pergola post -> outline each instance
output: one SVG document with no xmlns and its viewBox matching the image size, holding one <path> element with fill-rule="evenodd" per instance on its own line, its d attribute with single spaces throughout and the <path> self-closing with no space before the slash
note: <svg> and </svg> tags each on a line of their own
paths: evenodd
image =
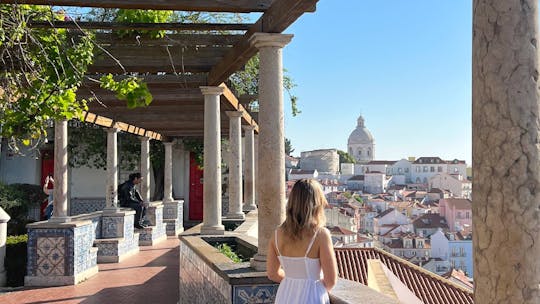
<svg viewBox="0 0 540 304">
<path fill-rule="evenodd" d="M 105 212 L 114 212 L 118 211 L 118 168 L 117 145 L 117 137 L 118 129 L 114 127 L 106 129 L 107 135 L 107 169 L 106 192 L 106 205 Z"/>
<path fill-rule="evenodd" d="M 163 210 L 163 221 L 166 226 L 166 235 L 173 236 L 177 235 L 183 231 L 183 201 L 179 200 L 174 200 L 172 193 L 173 187 L 173 171 L 172 150 L 174 143 L 172 142 L 164 142 L 165 152 L 164 177 L 164 187 Z"/>
<path fill-rule="evenodd" d="M 49 221 L 52 222 L 67 222 L 71 220 L 67 213 L 68 203 L 68 152 L 67 148 L 68 144 L 68 135 L 67 120 L 56 120 L 55 123 L 54 159 L 54 179 L 53 202 L 53 213 Z"/>
<path fill-rule="evenodd" d="M 540 99 L 538 77 L 538 0 L 513 1 L 499 0 L 474 0 L 473 5 L 473 98 L 472 106 L 473 170 L 474 193 L 473 198 L 474 292 L 475 304 L 520 303 L 538 303 L 540 298 L 540 218 L 538 210 L 540 182 L 540 152 L 538 143 L 540 134 Z"/>
<path fill-rule="evenodd" d="M 255 174 L 254 169 L 255 165 L 254 160 L 255 153 L 254 148 L 254 127 L 250 125 L 243 126 L 245 136 L 245 144 L 244 177 L 244 203 L 243 210 L 246 211 L 256 210 L 257 208 L 255 202 Z"/>
<path fill-rule="evenodd" d="M 142 179 L 141 186 L 141 195 L 144 203 L 149 203 L 150 199 L 150 144 L 149 146 L 150 138 L 148 137 L 141 137 L 141 169 L 140 171 Z"/>
<path fill-rule="evenodd" d="M 259 171 L 257 180 L 258 204 L 258 252 L 252 260 L 251 266 L 258 270 L 262 271 L 266 269 L 267 252 L 268 242 L 276 227 L 282 223 L 285 218 L 285 163 L 284 140 L 283 81 L 282 48 L 291 41 L 293 35 L 261 33 L 255 33 L 250 40 L 251 44 L 259 49 L 260 59 L 259 82 L 259 136 L 260 144 L 258 153 L 263 157 L 259 157 Z"/>
<path fill-rule="evenodd" d="M 201 89 L 205 101 L 204 106 L 204 171 L 203 208 L 203 225 L 201 228 L 201 234 L 224 234 L 224 228 L 221 217 L 222 209 L 221 191 L 222 193 L 221 181 L 221 139 L 220 116 L 220 96 L 224 90 L 222 87 L 215 87 L 203 86 Z"/>
<path fill-rule="evenodd" d="M 245 216 L 242 210 L 242 168 L 241 123 L 242 111 L 227 111 L 226 114 L 230 117 L 229 134 L 229 144 L 230 148 L 229 159 L 229 210 L 226 218 L 235 219 L 244 219 Z"/>
<path fill-rule="evenodd" d="M 173 143 L 171 142 L 163 142 L 165 152 L 164 175 L 164 196 L 163 201 L 164 203 L 169 202 L 173 200 L 172 193 L 172 149 Z"/>
</svg>

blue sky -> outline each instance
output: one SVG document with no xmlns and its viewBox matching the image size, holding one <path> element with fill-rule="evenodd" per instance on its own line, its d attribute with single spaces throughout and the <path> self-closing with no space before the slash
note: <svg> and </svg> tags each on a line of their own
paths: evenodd
<svg viewBox="0 0 540 304">
<path fill-rule="evenodd" d="M 323 0 L 318 3 L 315 14 L 305 14 L 285 32 L 296 35 L 284 51 L 284 64 L 298 86 L 293 93 L 299 97 L 300 116 L 292 117 L 289 102 L 285 103 L 285 120 L 286 136 L 291 139 L 295 155 L 299 155 L 301 151 L 324 148 L 335 148 L 346 150 L 347 138 L 355 127 L 357 118 L 361 113 L 376 141 L 375 152 L 376 159 L 395 160 L 409 156 L 438 156 L 444 159 L 463 159 L 471 164 L 471 56 L 472 34 L 472 5 L 470 0 L 429 0 L 394 1 L 368 0 L 356 1 L 348 0 Z"/>
</svg>

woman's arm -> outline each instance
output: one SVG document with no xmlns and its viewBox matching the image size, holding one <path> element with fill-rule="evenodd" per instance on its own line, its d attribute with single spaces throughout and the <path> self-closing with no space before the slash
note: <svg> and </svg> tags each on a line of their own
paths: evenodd
<svg viewBox="0 0 540 304">
<path fill-rule="evenodd" d="M 333 245 L 331 239 L 330 232 L 326 229 L 322 229 L 322 233 L 320 233 L 320 259 L 321 267 L 323 274 L 323 279 L 321 280 L 326 289 L 329 291 L 335 286 L 337 279 L 337 264 L 334 250 Z"/>
<path fill-rule="evenodd" d="M 49 183 L 49 178 L 50 180 L 49 176 L 47 176 L 44 183 L 43 188 L 43 192 L 48 195 L 49 195 L 49 191 L 48 187 Z"/>
<path fill-rule="evenodd" d="M 270 240 L 269 240 L 267 256 L 267 275 L 269 279 L 275 282 L 280 283 L 283 279 L 285 275 L 283 270 L 281 267 L 276 250 L 275 245 L 275 237 L 273 234 Z"/>
</svg>

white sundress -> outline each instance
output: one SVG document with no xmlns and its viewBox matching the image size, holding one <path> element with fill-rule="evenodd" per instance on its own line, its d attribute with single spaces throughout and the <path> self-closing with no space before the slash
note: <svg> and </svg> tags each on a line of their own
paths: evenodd
<svg viewBox="0 0 540 304">
<path fill-rule="evenodd" d="M 275 232 L 275 239 L 278 258 L 285 273 L 285 277 L 281 282 L 278 289 L 275 301 L 276 304 L 292 303 L 303 304 L 329 304 L 329 297 L 325 287 L 320 280 L 321 278 L 321 268 L 319 258 L 309 258 L 307 256 L 313 244 L 318 231 L 315 234 L 310 242 L 304 257 L 292 257 L 282 256 L 279 250 L 277 239 L 277 229 Z"/>
</svg>

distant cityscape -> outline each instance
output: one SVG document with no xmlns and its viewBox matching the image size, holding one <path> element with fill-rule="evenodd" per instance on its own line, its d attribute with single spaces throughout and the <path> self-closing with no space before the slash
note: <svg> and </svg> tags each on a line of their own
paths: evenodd
<svg viewBox="0 0 540 304">
<path fill-rule="evenodd" d="M 364 118 L 360 116 L 357 121 L 357 125 L 349 136 L 347 144 L 347 153 L 355 162 L 349 162 L 335 149 L 324 149 L 302 152 L 299 158 L 286 156 L 287 185 L 289 192 L 296 180 L 304 178 L 312 178 L 320 181 L 329 204 L 326 209 L 327 227 L 331 231 L 335 248 L 377 248 L 416 265 L 428 271 L 446 278 L 471 291 L 473 286 L 472 225 L 472 185 L 466 162 L 458 159 L 444 160 L 436 156 L 409 157 L 398 160 L 376 160 L 375 139 L 366 127 Z"/>
</svg>

